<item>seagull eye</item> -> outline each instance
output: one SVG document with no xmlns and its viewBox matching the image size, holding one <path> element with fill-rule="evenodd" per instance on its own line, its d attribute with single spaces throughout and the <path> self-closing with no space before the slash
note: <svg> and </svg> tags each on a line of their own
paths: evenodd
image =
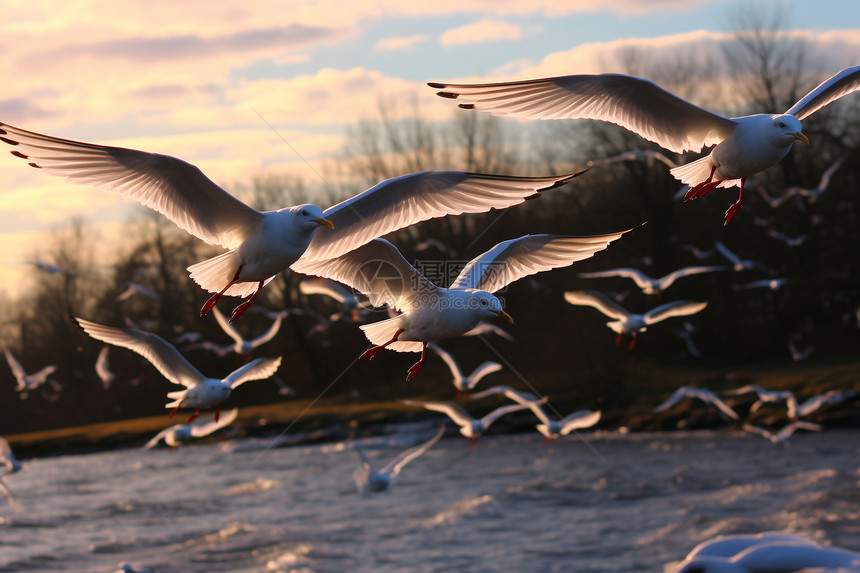
<svg viewBox="0 0 860 573">
<path fill-rule="evenodd" d="M 483 307 L 487 307 L 488 305 L 488 301 L 483 299 L 481 300 L 480 301 L 480 305 Z"/>
<path fill-rule="evenodd" d="M 785 128 L 785 123 L 781 121 L 781 122 L 778 123 L 778 126 L 781 128 Z"/>
<path fill-rule="evenodd" d="M 300 211 L 300 214 L 303 216 L 307 216 L 307 211 L 303 209 L 303 210 Z"/>
</svg>

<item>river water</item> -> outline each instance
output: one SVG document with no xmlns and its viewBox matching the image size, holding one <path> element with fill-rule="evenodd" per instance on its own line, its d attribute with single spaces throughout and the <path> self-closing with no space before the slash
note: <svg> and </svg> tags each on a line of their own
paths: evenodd
<svg viewBox="0 0 860 573">
<path fill-rule="evenodd" d="M 651 434 L 584 434 L 595 452 L 574 435 L 547 445 L 538 434 L 488 435 L 470 445 L 450 428 L 447 435 L 422 457 L 412 462 L 386 492 L 359 495 L 352 477 L 360 462 L 349 442 L 262 449 L 268 442 L 259 438 L 183 446 L 175 451 L 132 449 L 24 460 L 24 470 L 5 479 L 21 505 L 16 512 L 0 499 L 0 571 L 49 571 L 114 572 L 121 560 L 159 572 L 215 572 L 472 571 L 662 572 L 667 563 L 681 559 L 698 542 L 720 534 L 777 531 L 804 533 L 822 542 L 860 550 L 860 433 L 846 429 L 796 435 L 785 443 L 773 444 L 758 436 L 722 431 Z M 433 426 L 403 428 L 391 436 L 362 442 L 367 455 L 381 465 L 411 444 L 433 435 Z"/>
</svg>

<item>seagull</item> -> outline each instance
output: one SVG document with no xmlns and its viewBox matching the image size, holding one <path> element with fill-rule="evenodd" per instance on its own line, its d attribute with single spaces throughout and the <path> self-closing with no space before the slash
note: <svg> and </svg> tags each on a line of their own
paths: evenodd
<svg viewBox="0 0 860 573">
<path fill-rule="evenodd" d="M 49 274 L 61 274 L 73 278 L 79 278 L 80 276 L 78 273 L 69 269 L 65 269 L 57 265 L 35 261 L 28 262 L 38 269 Z"/>
<path fill-rule="evenodd" d="M 575 430 L 592 427 L 600 420 L 601 411 L 583 410 L 578 410 L 559 420 L 552 420 L 546 413 L 541 406 L 547 401 L 546 397 L 539 399 L 531 393 L 518 391 L 507 386 L 496 386 L 471 395 L 470 399 L 477 399 L 492 394 L 502 394 L 508 398 L 530 409 L 541 422 L 535 427 L 545 438 L 548 443 L 561 436 L 565 436 Z"/>
<path fill-rule="evenodd" d="M 645 295 L 659 295 L 674 283 L 677 279 L 693 275 L 724 270 L 724 266 L 693 266 L 676 270 L 660 278 L 653 278 L 641 271 L 631 268 L 620 268 L 602 271 L 581 273 L 577 274 L 581 278 L 621 277 L 632 279 Z"/>
<path fill-rule="evenodd" d="M 767 288 L 771 290 L 776 291 L 780 289 L 792 281 L 787 278 L 777 278 L 775 279 L 762 279 L 750 282 L 736 287 L 736 290 L 743 290 L 757 288 Z"/>
<path fill-rule="evenodd" d="M 238 409 L 235 408 L 224 412 L 224 416 L 220 416 L 220 420 L 215 420 L 214 416 L 201 417 L 189 423 L 173 425 L 161 431 L 144 445 L 143 449 L 147 450 L 157 446 L 162 439 L 168 447 L 172 450 L 193 438 L 199 438 L 209 435 L 233 422 L 238 417 Z"/>
<path fill-rule="evenodd" d="M 764 188 L 758 187 L 758 192 L 763 201 L 772 209 L 776 209 L 791 198 L 795 196 L 795 192 L 791 188 L 778 197 L 771 197 Z M 762 226 L 758 222 L 757 225 Z"/>
<path fill-rule="evenodd" d="M 755 534 L 743 534 L 721 535 L 699 544 L 673 569 L 674 573 L 716 573 L 720 572 L 745 573 L 762 573 L 772 571 L 798 571 L 812 568 L 818 571 L 825 566 L 829 572 L 832 567 L 838 566 L 826 553 L 835 548 L 823 546 L 803 535 L 778 532 Z M 783 561 L 781 553 L 784 549 L 787 560 Z M 858 571 L 854 568 L 840 571 Z"/>
<path fill-rule="evenodd" d="M 668 399 L 652 410 L 656 413 L 665 411 L 671 408 L 683 399 L 688 398 L 694 398 L 716 406 L 723 415 L 735 421 L 739 420 L 739 415 L 713 392 L 707 389 L 693 388 L 686 386 L 682 386 L 675 391 Z"/>
<path fill-rule="evenodd" d="M 798 350 L 794 339 L 789 339 L 788 343 L 788 348 L 793 361 L 802 361 L 807 359 L 812 353 L 814 349 L 814 345 L 810 345 L 803 351 Z"/>
<path fill-rule="evenodd" d="M 268 330 L 256 338 L 250 339 L 245 339 L 217 308 L 213 308 L 213 313 L 217 322 L 228 336 L 234 340 L 234 344 L 230 349 L 237 354 L 248 354 L 254 349 L 272 340 L 278 334 L 285 314 L 277 315 Z"/>
<path fill-rule="evenodd" d="M 105 344 L 100 351 L 95 364 L 95 370 L 105 390 L 109 389 L 112 383 L 115 378 L 115 374 L 109 369 L 108 360 L 108 356 L 110 347 Z"/>
<path fill-rule="evenodd" d="M 637 334 L 646 330 L 648 326 L 672 317 L 692 315 L 699 312 L 707 306 L 707 302 L 674 301 L 663 304 L 643 314 L 631 313 L 601 292 L 586 290 L 584 291 L 568 291 L 564 293 L 565 300 L 571 305 L 590 306 L 595 308 L 610 318 L 615 320 L 607 322 L 607 326 L 617 334 L 616 345 L 620 345 L 623 334 L 632 334 L 629 350 L 634 348 Z"/>
<path fill-rule="evenodd" d="M 750 407 L 750 413 L 754 413 L 760 409 L 765 403 L 776 403 L 785 402 L 787 409 L 788 419 L 793 420 L 797 418 L 798 403 L 795 395 L 792 391 L 767 390 L 755 384 L 750 384 L 727 392 L 728 394 L 736 396 L 751 393 L 755 393 L 757 397 L 757 401 Z"/>
<path fill-rule="evenodd" d="M 500 337 L 512 343 L 516 343 L 516 339 L 509 333 L 497 325 L 486 321 L 483 321 L 478 323 L 474 328 L 463 334 L 463 336 L 479 336 L 487 334 L 492 334 Z"/>
<path fill-rule="evenodd" d="M 673 176 L 689 186 L 685 199 L 699 198 L 717 187 L 740 186 L 739 200 L 726 211 L 724 220 L 727 225 L 742 205 L 744 185 L 748 177 L 776 164 L 786 156 L 795 140 L 810 144 L 800 122 L 828 104 L 860 89 L 860 65 L 841 71 L 823 82 L 782 114 L 758 114 L 744 117 L 726 118 L 693 105 L 647 80 L 620 74 L 576 75 L 500 83 L 470 84 L 428 83 L 442 97 L 456 99 L 460 107 L 490 112 L 494 115 L 530 119 L 584 118 L 615 123 L 674 153 L 699 152 L 705 147 L 716 146 L 709 154 L 697 160 L 669 170 Z"/>
<path fill-rule="evenodd" d="M 685 322 L 678 334 L 680 338 L 684 341 L 688 352 L 692 357 L 700 358 L 704 355 L 698 347 L 697 347 L 693 338 L 693 334 L 696 330 L 696 327 L 691 323 Z"/>
<path fill-rule="evenodd" d="M 442 254 L 448 257 L 453 257 L 457 253 L 438 238 L 430 237 L 414 246 L 414 252 L 423 252 L 427 250 L 433 249 Z"/>
<path fill-rule="evenodd" d="M 833 175 L 841 166 L 844 162 L 844 158 L 840 158 L 831 165 L 822 175 L 817 187 L 812 189 L 803 188 L 797 186 L 789 187 L 786 192 L 807 199 L 808 203 L 814 203 L 828 188 Z"/>
<path fill-rule="evenodd" d="M 21 465 L 14 455 L 8 441 L 4 438 L 0 436 L 0 473 L 0 489 L 6 496 L 9 501 L 10 505 L 13 509 L 17 509 L 18 505 L 14 496 L 8 487 L 3 478 L 7 475 L 21 471 Z"/>
<path fill-rule="evenodd" d="M 770 269 L 760 262 L 751 260 L 744 260 L 742 259 L 722 243 L 719 241 L 715 241 L 714 245 L 716 249 L 732 266 L 732 270 L 736 272 L 747 270 L 761 270 L 767 272 L 772 272 Z"/>
<path fill-rule="evenodd" d="M 453 383 L 456 389 L 460 392 L 466 392 L 471 391 L 486 375 L 502 370 L 502 365 L 498 363 L 490 361 L 486 361 L 477 366 L 467 377 L 463 372 L 458 364 L 452 355 L 431 341 L 426 346 L 434 351 L 447 365 L 453 377 Z"/>
<path fill-rule="evenodd" d="M 500 317 L 513 324 L 512 317 L 503 310 L 501 300 L 491 294 L 518 279 L 539 272 L 566 266 L 589 257 L 605 248 L 628 231 L 611 234 L 575 237 L 558 235 L 529 235 L 499 243 L 467 264 L 449 288 L 438 287 L 421 275 L 390 242 L 380 238 L 333 260 L 300 264 L 300 272 L 330 278 L 344 283 L 367 295 L 374 308 L 383 304 L 403 313 L 392 318 L 359 327 L 374 346 L 363 353 L 362 358 L 372 358 L 385 347 L 400 352 L 421 352 L 421 359 L 408 370 L 407 381 L 415 376 L 424 363 L 427 342 L 462 335 L 483 320 Z"/>
<path fill-rule="evenodd" d="M 775 434 L 764 428 L 750 424 L 744 424 L 743 429 L 748 432 L 760 435 L 773 443 L 779 443 L 784 441 L 791 437 L 797 429 L 802 429 L 810 431 L 822 431 L 823 427 L 821 425 L 801 420 L 792 420 Z"/>
<path fill-rule="evenodd" d="M 162 214 L 182 229 L 209 244 L 224 247 L 227 251 L 211 259 L 189 266 L 190 277 L 206 291 L 213 293 L 201 310 L 201 315 L 207 314 L 223 295 L 246 298 L 232 313 L 231 322 L 243 314 L 263 287 L 278 273 L 300 261 L 317 261 L 335 258 L 377 237 L 422 221 L 451 214 L 476 213 L 517 205 L 545 190 L 562 185 L 580 173 L 546 177 L 512 177 L 451 171 L 425 171 L 389 179 L 324 211 L 316 205 L 299 205 L 274 211 L 260 212 L 238 200 L 213 182 L 196 167 L 175 157 L 124 148 L 78 142 L 37 133 L 0 123 L 0 140 L 14 147 L 12 154 L 27 161 L 32 166 L 79 184 L 105 185 Z"/>
<path fill-rule="evenodd" d="M 714 249 L 707 250 L 703 250 L 693 245 L 683 244 L 682 247 L 685 250 L 691 253 L 696 259 L 701 260 L 705 260 L 710 258 L 714 255 L 715 251 Z"/>
<path fill-rule="evenodd" d="M 161 300 L 161 296 L 141 284 L 134 282 L 128 282 L 126 290 L 119 294 L 115 299 L 117 301 L 123 301 L 137 294 L 143 296 L 150 298 L 157 301 Z"/>
<path fill-rule="evenodd" d="M 244 365 L 222 379 L 208 378 L 202 374 L 181 355 L 175 347 L 158 335 L 130 328 L 120 328 L 103 325 L 75 317 L 76 321 L 85 332 L 92 337 L 103 342 L 123 347 L 138 353 L 152 363 L 167 380 L 174 384 L 185 386 L 184 390 L 167 393 L 167 397 L 174 400 L 165 406 L 172 409 L 170 417 L 180 408 L 195 408 L 195 412 L 188 420 L 189 424 L 199 416 L 199 408 L 215 406 L 215 422 L 220 418 L 220 403 L 229 397 L 232 390 L 247 381 L 266 379 L 273 375 L 281 363 L 281 358 L 259 358 Z"/>
<path fill-rule="evenodd" d="M 797 405 L 797 417 L 804 417 L 818 410 L 826 405 L 840 404 L 855 397 L 858 393 L 852 389 L 844 391 L 832 390 L 825 393 L 812 396 L 801 403 Z"/>
<path fill-rule="evenodd" d="M 432 438 L 422 444 L 410 448 L 400 454 L 379 470 L 374 470 L 372 465 L 359 447 L 355 445 L 354 449 L 362 461 L 362 467 L 354 472 L 354 479 L 359 492 L 363 494 L 369 491 L 377 492 L 387 489 L 389 485 L 397 479 L 401 471 L 408 463 L 424 454 L 428 450 L 442 437 L 445 431 L 445 427 L 443 424 Z"/>
<path fill-rule="evenodd" d="M 460 428 L 460 433 L 471 440 L 475 440 L 485 432 L 493 422 L 502 416 L 528 408 L 521 404 L 512 404 L 499 407 L 479 419 L 474 418 L 458 405 L 450 402 L 418 402 L 404 399 L 405 404 L 422 407 L 426 409 L 443 413 L 450 417 Z"/>
<path fill-rule="evenodd" d="M 299 283 L 299 290 L 302 294 L 309 295 L 320 295 L 329 297 L 339 303 L 343 306 L 343 314 L 349 315 L 354 322 L 360 319 L 358 309 L 367 304 L 366 301 L 359 300 L 354 291 L 335 281 L 323 278 L 316 277 L 304 279 Z M 340 314 L 332 315 L 331 320 L 339 320 Z"/>
<path fill-rule="evenodd" d="M 3 348 L 6 359 L 11 371 L 17 382 L 16 390 L 19 394 L 19 396 L 22 400 L 27 398 L 30 391 L 34 390 L 48 382 L 50 375 L 57 370 L 56 365 L 52 365 L 46 366 L 37 372 L 28 375 L 20 363 L 10 352 L 7 348 Z"/>
<path fill-rule="evenodd" d="M 810 236 L 806 233 L 802 234 L 796 237 L 791 237 L 774 229 L 770 228 L 767 231 L 768 235 L 783 242 L 790 247 L 797 247 L 802 245 Z"/>
</svg>

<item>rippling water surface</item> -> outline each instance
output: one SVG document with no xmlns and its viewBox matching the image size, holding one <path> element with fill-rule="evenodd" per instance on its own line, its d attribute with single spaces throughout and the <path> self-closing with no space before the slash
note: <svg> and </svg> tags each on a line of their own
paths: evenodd
<svg viewBox="0 0 860 573">
<path fill-rule="evenodd" d="M 174 452 L 128 450 L 25 461 L 24 470 L 6 479 L 22 504 L 17 513 L 0 504 L 0 571 L 115 571 L 120 560 L 152 568 L 155 572 L 530 571 L 618 572 L 663 570 L 665 563 L 681 559 L 697 542 L 719 534 L 776 530 L 805 533 L 821 541 L 860 550 L 860 435 L 851 431 L 829 431 L 818 434 L 799 434 L 777 446 L 758 437 L 724 432 L 633 435 L 592 435 L 588 438 L 602 459 L 574 436 L 546 445 L 539 435 L 485 436 L 470 451 L 467 440 L 450 435 L 410 465 L 388 491 L 364 496 L 356 492 L 351 476 L 360 463 L 348 443 L 259 450 L 260 440 L 186 446 Z M 407 446 L 432 434 L 432 427 L 425 432 L 365 443 L 365 451 L 382 465 Z"/>
</svg>

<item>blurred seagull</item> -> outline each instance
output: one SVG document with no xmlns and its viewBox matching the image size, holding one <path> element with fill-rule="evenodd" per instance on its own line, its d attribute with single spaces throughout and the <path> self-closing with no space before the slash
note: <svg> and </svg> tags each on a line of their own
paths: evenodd
<svg viewBox="0 0 860 573">
<path fill-rule="evenodd" d="M 691 323 L 685 321 L 682 327 L 678 334 L 680 338 L 684 341 L 688 352 L 692 357 L 700 358 L 704 355 L 696 345 L 693 339 L 693 335 L 697 328 Z"/>
<path fill-rule="evenodd" d="M 761 114 L 728 119 L 698 107 L 676 96 L 647 80 L 620 74 L 578 75 L 499 83 L 469 84 L 429 83 L 441 97 L 456 99 L 460 107 L 490 112 L 494 115 L 533 119 L 585 118 L 615 123 L 675 153 L 700 152 L 703 148 L 716 145 L 710 154 L 693 162 L 671 169 L 670 173 L 683 183 L 691 186 L 684 199 L 698 198 L 718 187 L 740 186 L 738 201 L 725 212 L 725 225 L 730 221 L 742 204 L 744 185 L 749 176 L 776 164 L 786 156 L 795 140 L 809 145 L 809 139 L 802 132 L 801 121 L 829 103 L 860 89 L 860 65 L 841 71 L 823 82 L 781 115 Z"/>
<path fill-rule="evenodd" d="M 700 249 L 696 246 L 687 244 L 683 244 L 682 247 L 685 250 L 689 252 L 697 259 L 701 260 L 705 260 L 711 258 L 715 253 L 715 249 L 705 250 Z"/>
<path fill-rule="evenodd" d="M 109 389 L 112 383 L 115 378 L 115 374 L 109 369 L 108 358 L 110 347 L 105 344 L 100 351 L 95 364 L 95 370 L 105 390 Z"/>
<path fill-rule="evenodd" d="M 817 187 L 810 189 L 794 186 L 788 188 L 786 194 L 792 194 L 806 199 L 808 203 L 814 203 L 828 188 L 833 175 L 841 166 L 844 162 L 844 158 L 840 158 L 831 165 L 822 175 Z"/>
<path fill-rule="evenodd" d="M 798 349 L 794 339 L 789 339 L 787 345 L 793 361 L 802 361 L 807 359 L 812 353 L 814 349 L 814 345 L 809 345 L 805 350 L 801 351 Z"/>
<path fill-rule="evenodd" d="M 558 235 L 529 235 L 499 243 L 467 264 L 449 288 L 438 287 L 423 276 L 402 256 L 395 246 L 383 239 L 377 239 L 333 260 L 301 264 L 299 272 L 327 277 L 344 283 L 367 295 L 373 306 L 387 305 L 403 313 L 392 318 L 360 327 L 373 345 L 361 358 L 372 358 L 385 347 L 400 352 L 421 352 L 421 359 L 408 370 L 407 380 L 413 378 L 424 364 L 427 342 L 463 335 L 483 320 L 500 317 L 513 324 L 513 320 L 502 308 L 502 302 L 491 294 L 518 279 L 543 271 L 566 266 L 594 255 L 628 231 L 602 235 L 574 237 Z"/>
<path fill-rule="evenodd" d="M 12 509 L 18 509 L 18 504 L 13 494 L 4 480 L 4 476 L 21 471 L 21 465 L 14 455 L 8 441 L 4 438 L 0 436 L 0 489 L 6 496 Z"/>
<path fill-rule="evenodd" d="M 479 336 L 487 334 L 492 334 L 500 337 L 512 343 L 516 343 L 516 339 L 509 333 L 497 325 L 486 321 L 483 321 L 478 323 L 474 328 L 463 334 L 463 336 Z"/>
<path fill-rule="evenodd" d="M 767 439 L 773 443 L 779 443 L 788 439 L 799 429 L 810 431 L 822 431 L 823 427 L 821 425 L 801 420 L 792 420 L 778 431 L 774 433 L 764 428 L 747 423 L 743 425 L 743 429 L 748 432 L 759 435 Z"/>
<path fill-rule="evenodd" d="M 372 465 L 359 447 L 355 445 L 354 449 L 362 461 L 362 467 L 354 472 L 354 479 L 359 492 L 363 494 L 369 491 L 377 492 L 384 490 L 399 477 L 400 472 L 408 463 L 424 454 L 428 450 L 442 437 L 446 428 L 443 424 L 432 438 L 422 444 L 410 448 L 400 454 L 379 470 L 374 470 Z"/>
<path fill-rule="evenodd" d="M 217 322 L 228 336 L 234 340 L 233 351 L 238 354 L 248 354 L 254 349 L 268 342 L 274 338 L 280 330 L 285 313 L 277 315 L 267 331 L 253 339 L 245 339 L 217 308 L 213 308 L 213 313 Z"/>
<path fill-rule="evenodd" d="M 80 276 L 78 273 L 69 269 L 65 269 L 56 265 L 36 261 L 32 261 L 28 263 L 38 269 L 49 274 L 59 274 L 74 278 L 79 278 Z"/>
<path fill-rule="evenodd" d="M 771 290 L 776 291 L 780 289 L 787 284 L 791 282 L 789 278 L 778 278 L 774 279 L 762 279 L 750 282 L 736 287 L 736 290 L 743 290 L 757 288 L 767 288 Z"/>
<path fill-rule="evenodd" d="M 767 390 L 758 385 L 750 384 L 733 390 L 727 391 L 727 394 L 736 396 L 751 393 L 756 393 L 757 399 L 750 408 L 750 413 L 754 413 L 760 409 L 765 403 L 776 403 L 785 402 L 789 419 L 793 420 L 797 418 L 798 403 L 795 395 L 792 391 Z"/>
<path fill-rule="evenodd" d="M 170 414 L 171 418 L 179 408 L 195 408 L 195 412 L 188 420 L 189 424 L 198 417 L 200 408 L 215 406 L 215 422 L 220 418 L 220 403 L 229 397 L 233 389 L 248 381 L 266 379 L 273 375 L 281 363 L 281 358 L 271 359 L 258 358 L 242 366 L 223 379 L 206 378 L 179 353 L 176 348 L 158 335 L 129 328 L 118 328 L 99 324 L 79 318 L 74 319 L 88 335 L 103 342 L 123 347 L 138 353 L 152 363 L 167 380 L 174 384 L 185 386 L 184 390 L 167 393 L 167 397 L 174 400 L 165 406 L 173 409 Z"/>
<path fill-rule="evenodd" d="M 761 270 L 767 272 L 772 272 L 770 269 L 760 262 L 751 260 L 743 260 L 727 247 L 719 241 L 715 241 L 714 245 L 716 249 L 732 266 L 732 270 L 736 272 L 747 270 Z"/>
<path fill-rule="evenodd" d="M 189 423 L 174 425 L 161 431 L 144 445 L 143 449 L 150 449 L 158 445 L 161 440 L 172 450 L 193 438 L 199 438 L 209 435 L 233 422 L 238 417 L 238 409 L 232 409 L 224 412 L 224 416 L 220 416 L 220 420 L 216 420 L 214 416 L 201 417 Z"/>
<path fill-rule="evenodd" d="M 810 236 L 806 233 L 802 234 L 796 237 L 791 237 L 774 229 L 770 228 L 767 231 L 768 235 L 783 242 L 790 247 L 797 247 L 802 245 Z"/>
<path fill-rule="evenodd" d="M 825 393 L 812 396 L 797 406 L 797 417 L 804 417 L 815 412 L 826 405 L 833 405 L 842 403 L 855 397 L 858 393 L 852 389 L 844 391 L 832 390 Z"/>
<path fill-rule="evenodd" d="M 676 270 L 660 278 L 653 278 L 641 271 L 631 268 L 620 268 L 603 271 L 580 273 L 576 276 L 582 278 L 622 277 L 632 279 L 645 295 L 659 295 L 681 278 L 693 275 L 724 270 L 725 266 L 693 266 Z"/>
<path fill-rule="evenodd" d="M 431 342 L 426 346 L 434 351 L 447 365 L 453 377 L 452 381 L 456 389 L 460 392 L 466 392 L 471 391 L 486 375 L 502 370 L 502 365 L 498 363 L 490 361 L 486 361 L 482 363 L 477 367 L 466 377 L 458 364 L 451 354 L 444 350 L 435 343 Z"/>
<path fill-rule="evenodd" d="M 634 349 L 637 333 L 646 331 L 648 326 L 673 317 L 691 315 L 699 312 L 707 306 L 707 302 L 673 301 L 659 306 L 643 314 L 631 313 L 601 292 L 587 290 L 583 291 L 568 291 L 563 294 L 565 299 L 570 305 L 590 306 L 598 310 L 608 317 L 615 320 L 606 323 L 609 328 L 617 333 L 616 345 L 620 345 L 623 334 L 631 334 L 630 350 Z"/>
<path fill-rule="evenodd" d="M 519 404 L 511 404 L 497 408 L 479 419 L 474 418 L 458 405 L 450 402 L 418 402 L 404 399 L 403 403 L 420 407 L 445 414 L 460 427 L 460 433 L 471 440 L 475 440 L 487 430 L 491 424 L 504 415 L 527 409 L 527 406 Z"/>
<path fill-rule="evenodd" d="M 214 183 L 195 166 L 174 157 L 130 149 L 85 143 L 44 135 L 0 123 L 0 140 L 14 147 L 12 154 L 49 173 L 62 176 L 74 183 L 107 186 L 164 215 L 184 230 L 201 240 L 228 249 L 225 253 L 187 268 L 192 279 L 206 291 L 213 293 L 201 310 L 201 315 L 207 314 L 223 295 L 246 298 L 233 312 L 230 321 L 236 320 L 252 304 L 259 291 L 279 273 L 298 261 L 309 262 L 335 258 L 366 243 L 374 238 L 425 220 L 451 214 L 476 213 L 517 205 L 543 191 L 563 184 L 580 173 L 549 177 L 511 177 L 460 172 L 426 171 L 393 178 L 325 210 L 315 205 L 299 205 L 274 211 L 260 212 L 243 203 Z"/>
<path fill-rule="evenodd" d="M 697 399 L 716 406 L 723 415 L 735 421 L 739 420 L 739 415 L 713 392 L 707 389 L 693 388 L 686 386 L 681 386 L 665 401 L 653 409 L 654 413 L 660 413 L 669 409 L 682 400 L 688 398 Z"/>
<path fill-rule="evenodd" d="M 368 306 L 367 301 L 359 300 L 355 292 L 339 283 L 325 278 L 316 277 L 304 279 L 299 283 L 299 290 L 302 294 L 309 295 L 320 295 L 328 297 L 341 304 L 343 308 L 343 313 L 349 316 L 353 322 L 359 321 L 359 309 Z M 340 313 L 330 316 L 330 320 L 334 321 L 339 319 L 341 315 Z"/>
<path fill-rule="evenodd" d="M 52 365 L 46 366 L 37 372 L 28 375 L 18 360 L 11 354 L 7 348 L 4 348 L 4 353 L 8 364 L 12 373 L 16 380 L 17 384 L 15 391 L 18 392 L 21 399 L 26 399 L 30 392 L 38 388 L 49 381 L 49 376 L 57 370 L 56 365 Z"/>
<path fill-rule="evenodd" d="M 115 299 L 117 301 L 123 301 L 137 294 L 143 296 L 150 298 L 157 301 L 161 300 L 161 296 L 141 284 L 134 282 L 128 282 L 126 290 L 119 294 Z"/>
</svg>

